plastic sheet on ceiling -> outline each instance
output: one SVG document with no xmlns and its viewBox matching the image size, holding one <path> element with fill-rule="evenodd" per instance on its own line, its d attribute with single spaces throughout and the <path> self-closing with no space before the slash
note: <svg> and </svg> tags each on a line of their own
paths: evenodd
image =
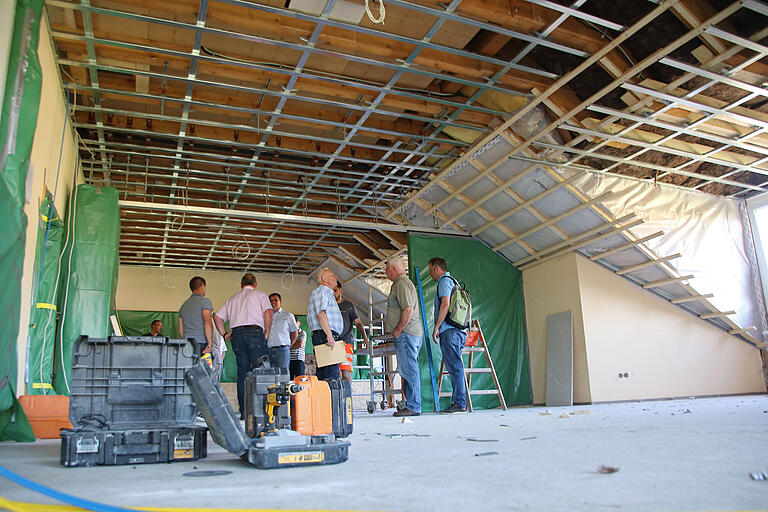
<svg viewBox="0 0 768 512">
<path fill-rule="evenodd" d="M 57 394 L 68 395 L 73 344 L 80 335 L 103 339 L 112 333 L 109 316 L 115 311 L 114 302 L 117 279 L 119 242 L 120 238 L 120 218 L 117 189 L 110 187 L 98 187 L 90 185 L 79 185 L 73 190 L 67 215 L 67 230 L 62 257 L 61 280 L 59 286 L 59 310 L 61 314 L 57 336 L 55 364 L 54 388 Z"/>
<path fill-rule="evenodd" d="M 609 190 L 614 194 L 602 202 L 617 218 L 633 212 L 645 222 L 631 230 L 639 238 L 661 230 L 665 235 L 645 243 L 661 257 L 678 253 L 682 256 L 674 260 L 674 267 L 683 275 L 693 274 L 692 286 L 699 292 L 715 294 L 709 301 L 722 311 L 735 310 L 736 314 L 729 317 L 737 324 L 743 326 L 762 326 L 744 241 L 744 230 L 738 200 L 715 196 L 699 192 L 682 190 L 619 177 L 585 174 L 573 183 L 592 198 Z M 612 263 L 623 266 L 631 265 L 632 252 L 617 254 Z M 603 248 L 593 243 L 584 252 L 589 256 L 596 254 Z M 649 280 L 658 278 L 650 275 Z M 699 314 L 709 311 L 702 309 Z"/>
<path fill-rule="evenodd" d="M 464 282 L 471 296 L 473 308 L 473 318 L 478 319 L 485 335 L 507 404 L 532 404 L 532 399 L 522 283 L 522 273 L 509 263 L 475 239 L 408 234 L 409 275 L 415 283 L 415 266 L 420 268 L 428 326 L 431 330 L 434 325 L 434 307 L 435 285 L 428 272 L 428 261 L 433 257 L 441 257 L 446 260 L 450 273 L 460 282 Z M 419 357 L 422 399 L 422 410 L 429 411 L 434 407 L 426 349 L 422 347 Z M 472 398 L 474 407 L 479 409 L 498 407 L 498 397 L 478 395 Z M 494 388 L 490 374 L 475 374 L 473 380 L 472 389 L 487 389 Z M 431 343 L 435 373 L 439 372 L 441 357 L 439 344 Z M 450 390 L 450 381 L 446 375 L 442 391 Z M 484 357 L 478 357 L 480 365 L 484 365 Z M 447 397 L 440 405 L 449 405 Z"/>
<path fill-rule="evenodd" d="M 37 238 L 33 280 L 27 361 L 27 394 L 34 395 L 53 394 L 52 378 L 57 318 L 56 305 L 58 266 L 62 243 L 63 224 L 54 206 L 50 193 L 46 193 L 46 197 L 40 206 L 38 220 L 39 225 Z"/>
<path fill-rule="evenodd" d="M 37 52 L 43 0 L 17 0 L 14 14 L 13 33 L 10 44 L 8 73 L 5 84 L 0 84 L 5 89 L 0 125 L 0 217 L 3 221 L 3 234 L 0 238 L 0 283 L 5 287 L 0 297 L 0 440 L 34 441 L 34 435 L 23 410 L 16 399 L 17 367 L 17 342 L 21 304 L 21 283 L 27 223 L 24 207 L 25 190 L 30 162 L 30 156 L 37 120 L 42 78 Z"/>
</svg>

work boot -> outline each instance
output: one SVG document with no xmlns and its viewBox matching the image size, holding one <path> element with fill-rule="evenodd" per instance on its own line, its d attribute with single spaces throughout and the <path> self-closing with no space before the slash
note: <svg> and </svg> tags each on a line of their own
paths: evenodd
<svg viewBox="0 0 768 512">
<path fill-rule="evenodd" d="M 466 413 L 466 408 L 459 405 L 455 403 L 451 404 L 447 409 L 442 410 L 441 413 L 445 414 Z"/>
<path fill-rule="evenodd" d="M 406 407 L 400 410 L 396 411 L 393 415 L 393 416 L 398 417 L 417 416 L 421 414 L 419 412 L 415 412 L 411 410 Z"/>
</svg>

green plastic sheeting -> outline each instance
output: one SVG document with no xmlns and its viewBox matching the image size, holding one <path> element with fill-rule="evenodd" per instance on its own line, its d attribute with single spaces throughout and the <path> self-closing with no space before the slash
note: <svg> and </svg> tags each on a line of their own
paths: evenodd
<svg viewBox="0 0 768 512">
<path fill-rule="evenodd" d="M 62 243 L 63 225 L 53 204 L 53 199 L 48 191 L 39 209 L 37 242 L 34 268 L 27 361 L 27 395 L 53 394 L 52 380 L 56 327 L 56 305 L 58 266 Z"/>
<path fill-rule="evenodd" d="M 442 257 L 446 261 L 449 271 L 459 282 L 464 283 L 471 296 L 474 319 L 478 319 L 489 347 L 506 402 L 510 404 L 531 404 L 532 400 L 522 284 L 522 273 L 509 263 L 476 240 L 461 238 L 408 234 L 409 273 L 415 283 L 415 267 L 419 267 L 424 294 L 427 322 L 431 332 L 434 326 L 434 300 L 436 284 L 428 274 L 428 261 L 434 257 Z M 422 397 L 422 409 L 428 411 L 434 408 L 426 348 L 422 347 L 419 357 Z M 498 397 L 491 395 L 477 395 L 472 397 L 473 406 L 478 409 L 498 407 Z M 493 383 L 490 374 L 474 374 L 472 389 L 493 389 Z M 442 355 L 438 344 L 432 342 L 432 349 L 435 372 L 439 372 Z M 485 357 L 475 354 L 476 366 L 485 366 Z M 442 386 L 444 392 L 452 389 L 447 375 Z M 441 408 L 450 405 L 448 397 L 441 400 Z"/>
<path fill-rule="evenodd" d="M 70 197 L 66 238 L 62 256 L 61 281 L 59 285 L 59 310 L 61 314 L 57 336 L 55 365 L 54 388 L 57 394 L 69 395 L 69 377 L 71 370 L 72 345 L 80 335 L 100 338 L 108 336 L 112 331 L 109 317 L 114 311 L 114 298 L 117 284 L 118 254 L 120 234 L 120 219 L 117 189 L 110 187 L 98 187 L 90 185 L 78 185 Z"/>
<path fill-rule="evenodd" d="M 36 126 L 42 78 L 37 52 L 43 0 L 16 0 L 7 76 L 4 91 L 0 129 L 0 217 L 3 223 L 3 234 L 0 238 L 0 281 L 4 289 L 0 297 L 0 440 L 34 441 L 34 435 L 25 415 L 16 398 L 17 366 L 17 339 L 19 331 L 21 284 L 27 221 L 24 211 L 25 186 L 29 169 L 30 155 Z"/>
<path fill-rule="evenodd" d="M 178 312 L 161 311 L 163 312 L 152 311 L 118 310 L 118 317 L 123 333 L 127 336 L 141 336 L 149 332 L 151 328 L 151 323 L 155 320 L 160 320 L 163 324 L 162 335 L 171 338 L 179 338 L 178 325 Z"/>
</svg>

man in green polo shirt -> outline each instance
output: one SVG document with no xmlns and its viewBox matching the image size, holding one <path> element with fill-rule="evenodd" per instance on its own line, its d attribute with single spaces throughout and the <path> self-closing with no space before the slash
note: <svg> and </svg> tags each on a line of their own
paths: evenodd
<svg viewBox="0 0 768 512">
<path fill-rule="evenodd" d="M 397 360 L 397 370 L 403 382 L 402 386 L 406 397 L 406 407 L 394 413 L 394 416 L 418 416 L 421 411 L 421 398 L 419 368 L 417 359 L 422 343 L 422 329 L 418 305 L 418 297 L 416 289 L 412 282 L 408 279 L 402 259 L 398 257 L 392 257 L 386 263 L 386 273 L 392 284 L 387 305 L 387 315 L 385 321 L 385 330 L 392 333 L 395 340 L 395 349 Z"/>
</svg>

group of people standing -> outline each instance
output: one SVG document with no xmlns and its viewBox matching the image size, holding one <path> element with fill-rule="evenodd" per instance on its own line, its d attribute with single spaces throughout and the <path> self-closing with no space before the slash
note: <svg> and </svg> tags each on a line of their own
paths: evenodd
<svg viewBox="0 0 768 512">
<path fill-rule="evenodd" d="M 423 332 L 418 303 L 418 295 L 415 287 L 406 274 L 405 266 L 401 258 L 394 257 L 387 260 L 385 270 L 392 283 L 387 303 L 387 312 L 385 320 L 385 331 L 391 334 L 394 339 L 397 367 L 405 397 L 405 407 L 395 412 L 393 416 L 418 416 L 421 412 L 421 392 L 418 356 L 422 346 Z M 466 387 L 464 381 L 464 369 L 461 355 L 466 339 L 467 331 L 452 326 L 445 321 L 448 312 L 451 293 L 456 283 L 447 270 L 447 264 L 443 258 L 436 257 L 429 261 L 430 276 L 437 282 L 434 316 L 435 320 L 433 341 L 440 344 L 453 389 L 451 406 L 441 412 L 448 413 L 466 412 Z M 313 346 L 327 344 L 332 348 L 338 341 L 347 341 L 348 355 L 351 348 L 343 333 L 347 325 L 339 305 L 341 295 L 334 296 L 334 291 L 341 288 L 333 272 L 325 267 L 318 273 L 318 287 L 311 293 L 307 316 Z M 316 369 L 319 379 L 339 379 L 339 366 L 332 365 Z M 361 329 L 366 345 L 368 340 L 363 329 Z"/>
<path fill-rule="evenodd" d="M 254 274 L 248 273 L 241 278 L 241 290 L 230 298 L 214 314 L 212 302 L 206 296 L 206 280 L 199 276 L 193 277 L 189 284 L 192 293 L 181 306 L 179 312 L 179 335 L 183 338 L 193 338 L 197 341 L 200 354 L 212 353 L 215 374 L 219 375 L 222 363 L 221 348 L 225 347 L 224 340 L 230 340 L 237 363 L 237 390 L 239 407 L 242 415 L 245 377 L 248 372 L 259 365 L 262 358 L 266 357 L 272 367 L 289 369 L 292 378 L 305 373 L 305 354 L 306 334 L 293 314 L 282 308 L 282 296 L 278 293 L 267 294 L 257 289 L 257 281 Z"/>
<path fill-rule="evenodd" d="M 241 278 L 241 290 L 230 298 L 214 314 L 212 302 L 206 296 L 206 280 L 199 276 L 193 277 L 189 284 L 192 293 L 179 309 L 179 335 L 183 338 L 195 338 L 201 354 L 212 353 L 215 372 L 220 373 L 226 339 L 230 340 L 237 362 L 237 393 L 241 416 L 243 412 L 244 386 L 247 373 L 258 366 L 265 355 L 273 367 L 288 369 L 292 379 L 305 373 L 305 348 L 307 336 L 293 314 L 282 308 L 282 299 L 279 293 L 267 294 L 257 289 L 256 277 L 249 272 Z M 392 284 L 387 303 L 385 331 L 392 334 L 406 406 L 395 412 L 394 416 L 413 416 L 421 414 L 421 391 L 418 357 L 422 344 L 423 332 L 415 286 L 407 277 L 404 263 L 398 256 L 386 261 L 386 273 Z M 307 321 L 313 346 L 325 344 L 332 348 L 338 343 L 345 343 L 347 356 L 343 363 L 320 367 L 316 371 L 318 379 L 352 379 L 354 326 L 358 327 L 366 345 L 369 340 L 353 304 L 343 299 L 343 287 L 329 268 L 322 268 L 317 275 L 318 286 L 311 292 L 307 310 Z M 429 261 L 429 273 L 437 283 L 434 311 L 435 320 L 433 342 L 439 343 L 453 388 L 451 405 L 443 413 L 466 412 L 466 393 L 461 352 L 466 339 L 466 331 L 452 326 L 445 321 L 455 280 L 451 277 L 444 259 L 437 257 Z"/>
</svg>

